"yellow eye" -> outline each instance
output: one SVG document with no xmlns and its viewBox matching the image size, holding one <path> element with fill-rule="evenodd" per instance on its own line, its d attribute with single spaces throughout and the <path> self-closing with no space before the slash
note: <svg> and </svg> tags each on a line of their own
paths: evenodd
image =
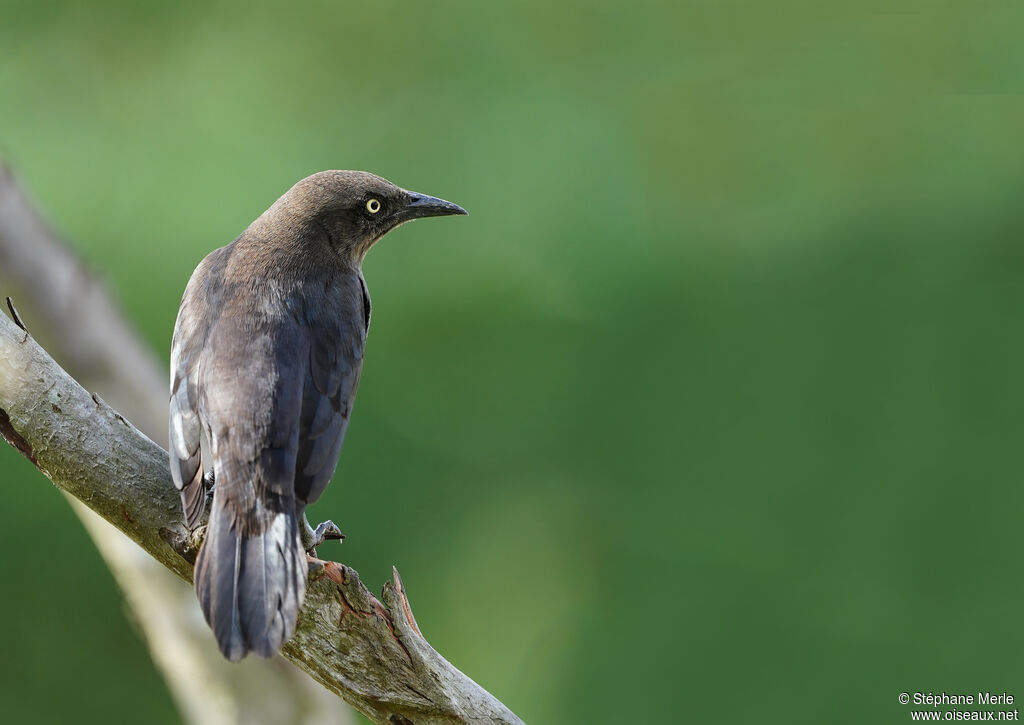
<svg viewBox="0 0 1024 725">
<path fill-rule="evenodd" d="M 371 214 L 375 214 L 379 212 L 381 208 L 381 204 L 379 200 L 375 198 L 370 198 L 366 203 L 366 208 Z"/>
</svg>

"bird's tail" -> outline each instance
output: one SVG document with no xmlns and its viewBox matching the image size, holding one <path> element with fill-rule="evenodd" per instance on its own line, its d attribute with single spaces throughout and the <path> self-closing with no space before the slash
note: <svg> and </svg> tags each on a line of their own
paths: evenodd
<svg viewBox="0 0 1024 725">
<path fill-rule="evenodd" d="M 304 598 L 307 576 L 307 567 L 296 516 L 292 511 L 278 513 L 272 517 L 262 534 L 247 535 L 240 531 L 218 496 L 216 488 L 207 533 L 196 563 L 195 588 L 205 617 L 213 631 L 223 654 L 231 661 L 238 661 L 250 651 L 264 657 L 273 656 L 294 633 L 298 611 Z"/>
</svg>

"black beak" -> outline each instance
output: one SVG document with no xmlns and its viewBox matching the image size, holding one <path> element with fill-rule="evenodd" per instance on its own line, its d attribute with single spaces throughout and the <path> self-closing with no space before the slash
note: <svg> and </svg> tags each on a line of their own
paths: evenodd
<svg viewBox="0 0 1024 725">
<path fill-rule="evenodd" d="M 429 217 L 451 215 L 468 215 L 467 211 L 458 205 L 438 198 L 414 192 L 409 192 L 409 201 L 406 207 L 400 210 L 398 215 L 407 220 Z"/>
</svg>

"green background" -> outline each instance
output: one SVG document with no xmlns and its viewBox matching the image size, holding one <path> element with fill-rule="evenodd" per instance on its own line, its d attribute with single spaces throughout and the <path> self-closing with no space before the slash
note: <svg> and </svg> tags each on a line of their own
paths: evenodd
<svg viewBox="0 0 1024 725">
<path fill-rule="evenodd" d="M 397 563 L 425 633 L 439 650 L 529 722 L 904 722 L 900 691 L 1003 692 L 1023 697 L 1022 548 L 1024 224 L 1024 11 L 1018 3 L 904 2 L 362 3 L 4 2 L 0 3 L 0 148 L 49 217 L 111 285 L 144 335 L 165 358 L 181 291 L 201 256 L 229 241 L 301 176 L 326 168 L 362 168 L 466 206 L 472 216 L 407 225 L 373 249 L 364 268 L 375 306 L 360 396 L 335 482 L 310 516 L 337 520 L 349 537 L 337 554 L 376 590 Z M 7 722 L 98 721 L 126 711 L 152 723 L 179 719 L 129 620 L 111 577 L 60 495 L 6 445 L 0 450 L 3 655 L 0 659 L 0 712 Z"/>
</svg>

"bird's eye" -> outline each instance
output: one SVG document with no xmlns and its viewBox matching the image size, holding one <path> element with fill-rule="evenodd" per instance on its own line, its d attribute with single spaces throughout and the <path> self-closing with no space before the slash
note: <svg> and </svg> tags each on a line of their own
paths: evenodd
<svg viewBox="0 0 1024 725">
<path fill-rule="evenodd" d="M 375 214 L 379 212 L 381 208 L 381 204 L 379 200 L 375 198 L 370 198 L 366 203 L 366 208 L 371 214 Z"/>
</svg>

